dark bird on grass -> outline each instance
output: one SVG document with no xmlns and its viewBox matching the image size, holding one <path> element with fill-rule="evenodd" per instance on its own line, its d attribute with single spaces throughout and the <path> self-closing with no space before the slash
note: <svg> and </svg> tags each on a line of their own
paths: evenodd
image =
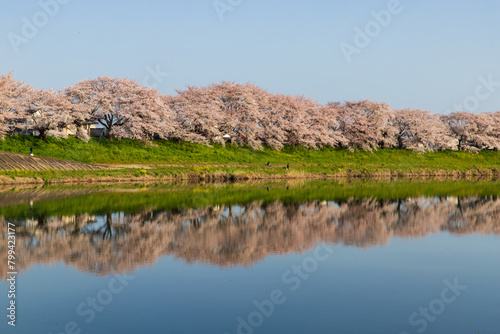
<svg viewBox="0 0 500 334">
<path fill-rule="evenodd" d="M 289 190 L 289 186 L 288 185 L 286 189 Z"/>
<path fill-rule="evenodd" d="M 270 161 L 268 161 L 267 166 L 270 166 Z"/>
<path fill-rule="evenodd" d="M 286 169 L 289 170 L 289 166 L 290 168 L 289 164 L 287 164 Z"/>
<path fill-rule="evenodd" d="M 270 191 L 270 189 L 271 188 L 267 187 L 267 191 Z"/>
</svg>

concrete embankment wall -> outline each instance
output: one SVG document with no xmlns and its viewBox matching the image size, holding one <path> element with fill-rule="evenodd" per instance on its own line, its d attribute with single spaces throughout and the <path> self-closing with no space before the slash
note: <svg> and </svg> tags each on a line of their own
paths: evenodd
<svg viewBox="0 0 500 334">
<path fill-rule="evenodd" d="M 4 152 L 0 152 L 0 170 L 32 170 L 36 171 L 49 170 L 98 170 L 105 168 L 102 166 L 75 162 L 57 159 L 48 158 L 26 155 Z"/>
</svg>

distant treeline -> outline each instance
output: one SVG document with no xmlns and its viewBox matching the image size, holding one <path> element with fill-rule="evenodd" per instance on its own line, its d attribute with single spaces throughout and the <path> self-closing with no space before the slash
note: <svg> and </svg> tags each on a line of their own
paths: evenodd
<svg viewBox="0 0 500 334">
<path fill-rule="evenodd" d="M 0 76 L 0 135 L 32 132 L 37 132 L 42 140 L 49 136 L 64 137 L 70 134 L 87 141 L 92 128 L 98 123 L 108 138 L 132 138 L 141 140 L 160 139 L 210 144 L 229 142 L 258 149 L 265 145 L 279 150 L 285 145 L 291 145 L 318 148 L 326 146 L 370 149 L 385 148 L 413 149 L 418 151 L 447 149 L 477 151 L 484 149 L 498 150 L 500 146 L 500 112 L 476 114 L 468 112 L 457 112 L 447 115 L 432 114 L 428 111 L 410 109 L 394 110 L 388 104 L 366 100 L 355 102 L 330 102 L 326 106 L 304 96 L 292 96 L 270 93 L 252 84 L 241 84 L 225 82 L 204 87 L 189 87 L 173 96 L 160 94 L 157 90 L 143 86 L 130 79 L 102 77 L 82 81 L 61 91 L 38 90 L 17 80 L 10 74 Z"/>
</svg>

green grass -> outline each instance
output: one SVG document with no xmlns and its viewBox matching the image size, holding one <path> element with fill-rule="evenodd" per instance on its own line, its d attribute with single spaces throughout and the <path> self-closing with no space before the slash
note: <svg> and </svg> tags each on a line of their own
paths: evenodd
<svg viewBox="0 0 500 334">
<path fill-rule="evenodd" d="M 99 181 L 112 182 L 117 180 L 121 182 L 151 182 L 171 180 L 216 180 L 220 181 L 229 180 L 268 179 L 290 178 L 288 179 L 307 178 L 330 175 L 334 172 L 331 168 L 310 166 L 298 167 L 291 171 L 288 171 L 284 168 L 270 168 L 257 166 L 251 167 L 214 167 L 206 166 L 202 167 L 192 166 L 174 166 L 170 167 L 157 167 L 149 169 L 137 168 L 120 168 L 105 170 L 82 170 L 60 171 L 50 170 L 40 171 L 16 170 L 0 171 L 0 176 L 4 176 L 9 177 L 13 180 L 22 180 L 19 182 L 23 184 L 22 177 L 26 182 L 26 178 L 34 178 L 45 183 L 52 183 L 75 182 L 84 183 L 92 181 Z"/>
<path fill-rule="evenodd" d="M 165 164 L 226 165 L 264 165 L 269 161 L 274 165 L 285 165 L 289 162 L 292 167 L 303 166 L 313 166 L 321 169 L 330 174 L 341 169 L 371 172 L 386 170 L 405 172 L 424 169 L 433 170 L 456 170 L 465 171 L 473 169 L 492 169 L 500 167 L 500 152 L 484 151 L 477 153 L 446 151 L 421 154 L 408 150 L 385 149 L 372 152 L 361 151 L 351 152 L 347 149 L 325 148 L 318 150 L 287 146 L 281 152 L 266 147 L 262 150 L 253 150 L 247 147 L 214 145 L 210 147 L 203 145 L 183 142 L 157 141 L 146 143 L 135 140 L 124 139 L 111 142 L 103 138 L 93 138 L 87 143 L 74 138 L 58 139 L 50 137 L 45 141 L 29 136 L 7 136 L 4 141 L 0 141 L 0 151 L 29 154 L 29 147 L 34 146 L 34 155 L 90 163 L 123 164 Z"/>
</svg>

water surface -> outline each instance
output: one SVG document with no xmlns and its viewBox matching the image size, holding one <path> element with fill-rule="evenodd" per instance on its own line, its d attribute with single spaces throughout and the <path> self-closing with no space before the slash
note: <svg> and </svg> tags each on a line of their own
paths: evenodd
<svg viewBox="0 0 500 334">
<path fill-rule="evenodd" d="M 492 333 L 500 331 L 500 263 L 498 259 L 500 248 L 500 188 L 497 182 L 448 181 L 438 182 L 317 181 L 313 182 L 217 185 L 113 186 L 78 188 L 5 189 L 0 193 L 1 259 L 7 259 L 6 222 L 15 223 L 17 242 L 17 325 L 15 330 L 2 321 L 2 332 L 25 333 L 238 333 L 443 333 Z M 2 310 L 7 308 L 7 266 L 0 266 Z"/>
</svg>

